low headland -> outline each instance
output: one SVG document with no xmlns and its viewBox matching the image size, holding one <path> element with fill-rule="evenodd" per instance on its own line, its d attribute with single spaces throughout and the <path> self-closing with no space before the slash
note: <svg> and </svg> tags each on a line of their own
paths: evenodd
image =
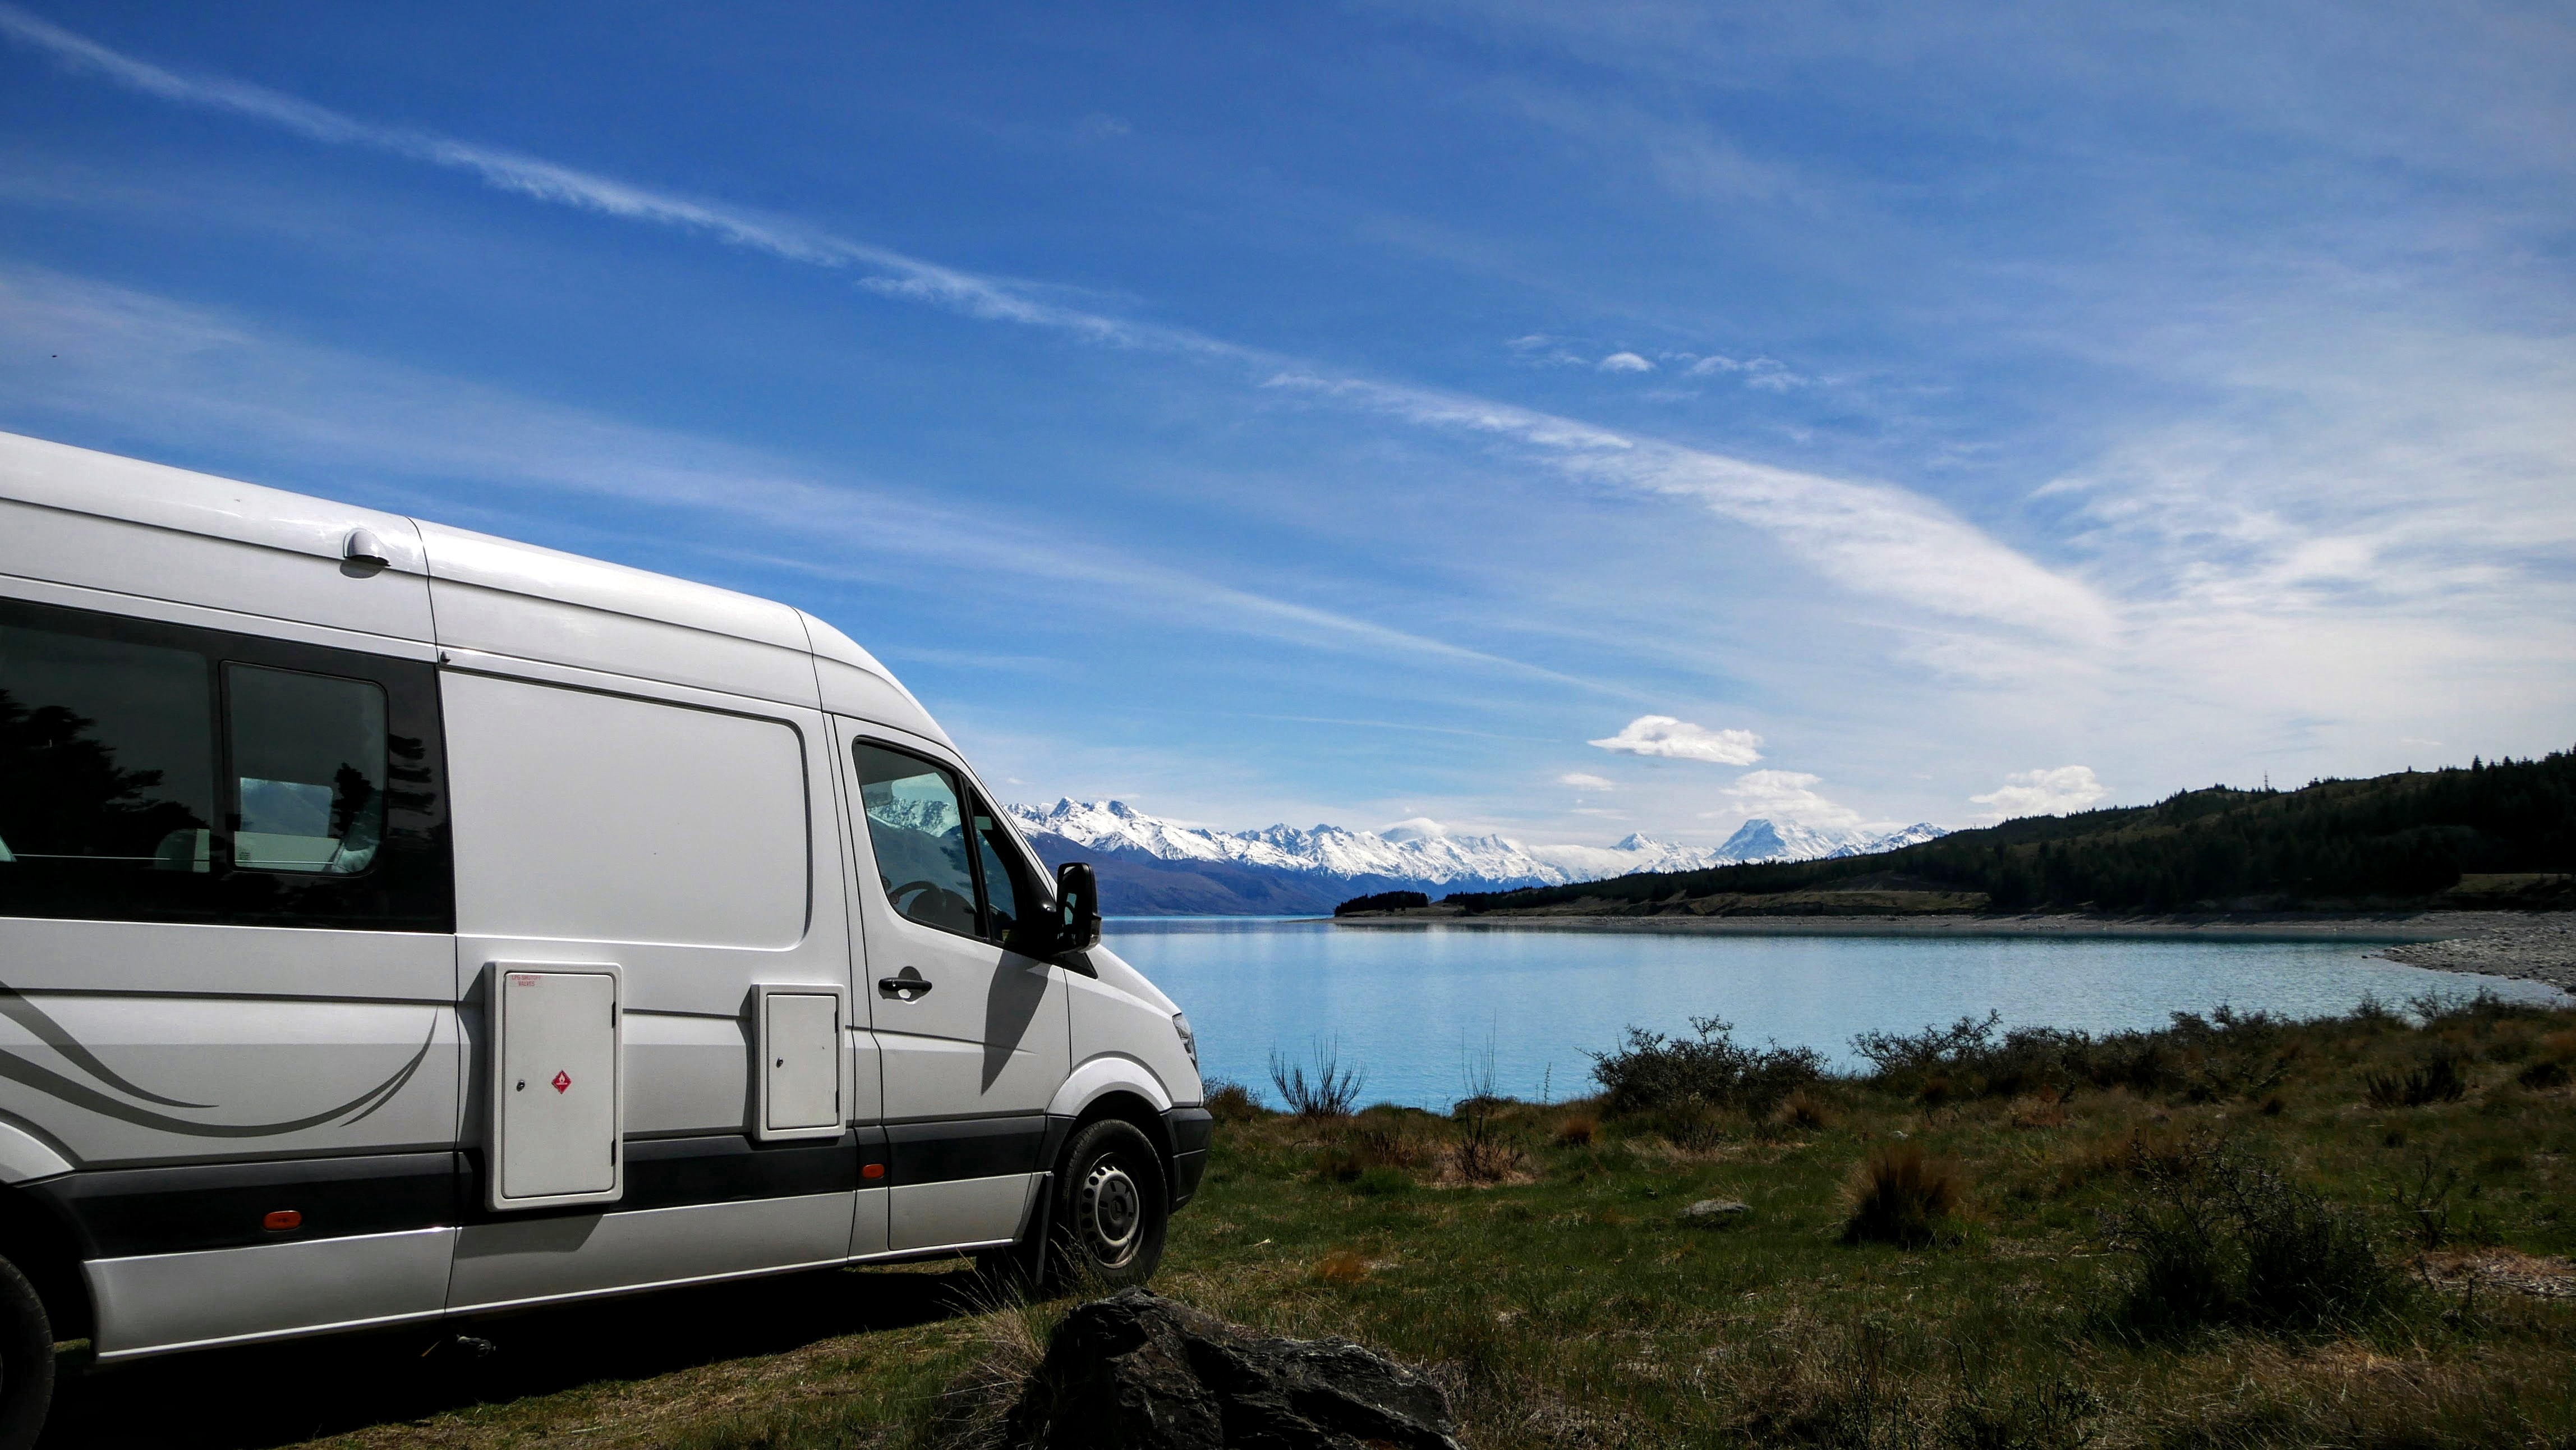
<svg viewBox="0 0 2576 1450">
<path fill-rule="evenodd" d="M 2154 805 L 2015 820 L 1880 854 L 1801 862 L 1754 863 L 1512 891 L 1347 902 L 1334 919 L 1352 926 L 1427 925 L 1757 935 L 1775 934 L 2184 938 L 2204 940 L 2341 940 L 2386 944 L 2385 957 L 2437 969 L 2540 980 L 2576 991 L 2576 753 L 2257 792 L 2220 787 L 2180 793 Z"/>
</svg>

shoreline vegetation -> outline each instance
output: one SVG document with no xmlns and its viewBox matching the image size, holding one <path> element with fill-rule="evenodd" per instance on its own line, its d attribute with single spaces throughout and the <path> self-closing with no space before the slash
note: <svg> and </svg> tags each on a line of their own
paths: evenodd
<svg viewBox="0 0 2576 1450">
<path fill-rule="evenodd" d="M 2576 753 L 2560 751 L 2537 760 L 2474 761 L 2466 768 L 2317 782 L 2296 790 L 2212 788 L 2182 792 L 2155 804 L 2011 820 L 1883 853 L 1797 862 L 1745 863 L 1679 873 L 1643 873 L 1572 885 L 1449 895 L 1442 901 L 1468 915 L 1804 916 L 2072 912 L 2112 915 L 2369 914 L 2440 909 L 2543 910 L 2576 908 Z"/>
<path fill-rule="evenodd" d="M 1368 1106 L 1320 1046 L 1309 1073 L 1282 1059 L 1279 1095 L 1304 1090 L 1308 1112 L 1279 1111 L 1242 1086 L 1214 1085 L 1219 1127 L 1201 1198 L 1176 1220 L 1157 1292 L 1269 1335 L 1352 1338 L 1423 1370 L 1445 1390 L 1473 1450 L 1729 1444 L 1868 1450 L 2255 1450 L 2259 1447 L 2526 1449 L 2575 1443 L 2576 1009 L 2429 997 L 2306 1022 L 2212 1010 L 2148 1032 L 2001 1031 L 1991 1018 L 1861 1037 L 1862 1072 L 1831 1074 L 1812 1051 L 1736 1042 L 1723 1022 L 1603 1044 L 1591 1096 L 1539 1104 L 1495 1098 L 1471 1050 L 1450 1112 Z M 1076 1295 L 1031 1302 L 964 1269 L 924 1266 L 627 1301 L 613 1315 L 642 1346 L 691 1342 L 697 1317 L 760 1323 L 770 1296 L 808 1316 L 789 1338 L 621 1372 L 613 1359 L 529 1393 L 509 1391 L 600 1311 L 554 1311 L 475 1327 L 498 1345 L 487 1357 L 418 1356 L 408 1343 L 344 1368 L 336 1447 L 473 1449 L 541 1443 L 735 1450 L 988 1450 Z M 131 1414 L 152 1413 L 154 1368 L 119 1374 Z M 909 1309 L 871 1323 L 889 1295 Z"/>
</svg>

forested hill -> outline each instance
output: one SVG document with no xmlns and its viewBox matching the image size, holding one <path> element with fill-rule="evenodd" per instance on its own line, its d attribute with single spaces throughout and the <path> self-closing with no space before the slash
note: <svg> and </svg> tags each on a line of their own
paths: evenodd
<svg viewBox="0 0 2576 1450">
<path fill-rule="evenodd" d="M 1448 899 L 1471 913 L 1572 907 L 1585 900 L 1619 912 L 1764 910 L 1761 896 L 1826 901 L 1825 893 L 1984 895 L 1986 909 L 2167 912 L 2366 908 L 2420 903 L 2461 885 L 2463 876 L 2576 872 L 2576 753 L 2554 752 L 2545 758 L 2351 780 L 2327 780 L 2291 791 L 2214 788 L 2183 792 L 2154 805 L 2020 819 L 1877 855 L 1798 863 L 1738 865 Z M 2568 882 L 2491 883 L 2524 890 L 2492 898 L 2499 904 L 2564 904 Z"/>
</svg>

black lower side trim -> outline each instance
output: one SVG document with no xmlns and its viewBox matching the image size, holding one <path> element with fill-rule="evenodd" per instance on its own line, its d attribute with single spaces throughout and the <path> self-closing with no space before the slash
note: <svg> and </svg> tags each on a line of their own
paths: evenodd
<svg viewBox="0 0 2576 1450">
<path fill-rule="evenodd" d="M 1041 1153 L 1048 1135 L 1048 1120 L 1042 1113 L 1022 1116 L 896 1124 L 885 1129 L 892 1159 L 887 1183 L 903 1186 L 1040 1171 Z"/>
<path fill-rule="evenodd" d="M 623 1211 L 851 1191 L 859 1186 L 860 1155 L 850 1133 L 837 1139 L 760 1144 L 740 1134 L 627 1142 L 625 1192 L 617 1204 L 592 1206 L 592 1211 Z"/>
<path fill-rule="evenodd" d="M 1173 1150 L 1176 1154 L 1202 1153 L 1210 1148 L 1213 1138 L 1214 1118 L 1207 1109 L 1200 1107 L 1174 1107 L 1163 1114 Z"/>
<path fill-rule="evenodd" d="M 583 1215 L 808 1195 L 1040 1171 L 1050 1122 L 1043 1114 L 860 1128 L 833 1140 L 763 1144 L 737 1134 L 627 1141 L 624 1194 L 612 1203 L 497 1214 L 483 1208 L 481 1152 L 429 1152 L 77 1172 L 24 1186 L 69 1226 L 85 1259 L 220 1249 L 520 1218 Z M 293 1228 L 268 1229 L 267 1216 L 290 1209 L 300 1218 Z"/>
<path fill-rule="evenodd" d="M 1187 1204 L 1195 1195 L 1203 1178 L 1209 1155 L 1206 1150 L 1177 1154 L 1172 1161 L 1171 1208 L 1176 1211 Z"/>
<path fill-rule="evenodd" d="M 203 1250 L 424 1228 L 457 1223 L 457 1154 L 432 1152 L 80 1172 L 29 1185 L 23 1191 L 50 1202 L 79 1235 L 84 1257 L 118 1257 Z M 263 1226 L 268 1214 L 290 1210 L 301 1218 L 293 1228 L 272 1230 Z"/>
</svg>

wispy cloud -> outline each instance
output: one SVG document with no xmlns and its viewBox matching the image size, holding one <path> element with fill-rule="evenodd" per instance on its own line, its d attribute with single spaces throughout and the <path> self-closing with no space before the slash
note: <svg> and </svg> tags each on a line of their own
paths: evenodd
<svg viewBox="0 0 2576 1450">
<path fill-rule="evenodd" d="M 1603 357 L 1596 365 L 1599 371 L 1619 373 L 1645 373 L 1655 370 L 1655 364 L 1637 353 L 1630 351 L 1619 351 Z"/>
<path fill-rule="evenodd" d="M 1126 555 L 1102 543 L 1021 531 L 987 516 L 969 518 L 890 488 L 822 477 L 790 460 L 729 443 L 639 426 L 273 336 L 222 315 L 133 291 L 42 272 L 0 270 L 0 334 L 22 358 L 64 353 L 64 360 L 1 370 L 16 402 L 97 417 L 183 423 L 202 438 L 238 438 L 259 449 L 405 478 L 448 477 L 601 496 L 731 519 L 750 516 L 777 539 L 830 539 L 830 548 L 762 561 L 808 574 L 875 584 L 886 561 L 973 564 L 987 581 L 1041 580 L 1087 587 L 1194 626 L 1388 658 L 1432 659 L 1620 698 L 1635 692 L 1350 615 L 1272 596 Z"/>
<path fill-rule="evenodd" d="M 1987 806 L 1996 821 L 2029 816 L 2058 815 L 2091 807 L 2110 794 L 2110 787 L 2097 779 L 2092 769 L 2081 764 L 2008 774 L 2007 784 L 1992 792 L 1970 797 L 1971 802 Z"/>
<path fill-rule="evenodd" d="M 1253 366 L 1277 384 L 1433 427 L 1505 436 L 1555 455 L 1545 461 L 1575 477 L 1699 502 L 1729 520 L 1763 531 L 1844 588 L 1946 614 L 2060 637 L 2097 642 L 2112 628 L 2109 609 L 2085 587 L 2046 569 L 1928 499 L 1891 485 L 1851 483 L 1618 433 L 1506 404 L 1354 379 L 1318 376 L 1275 354 L 1197 332 L 1064 305 L 1035 295 L 1032 287 L 941 265 L 783 217 L 644 186 L 536 157 L 415 129 L 377 125 L 276 91 L 221 77 L 186 74 L 111 49 L 2 2 L 0 32 L 74 69 L 164 101 L 242 116 L 325 144 L 373 150 L 468 174 L 501 191 L 625 221 L 676 229 L 805 265 L 864 272 L 857 284 L 878 295 L 938 306 L 973 317 L 1065 331 L 1109 345 L 1152 348 Z M 1653 365 L 1635 353 L 1616 353 L 1600 365 L 1633 372 Z"/>
<path fill-rule="evenodd" d="M 1600 775 L 1576 772 L 1558 776 L 1558 783 L 1579 788 L 1593 790 L 1612 790 L 1616 788 L 1615 783 Z"/>
<path fill-rule="evenodd" d="M 1591 746 L 1612 752 L 1648 757 L 1694 760 L 1725 765 L 1748 765 L 1760 759 L 1761 736 L 1742 729 L 1712 729 L 1671 716 L 1647 715 L 1638 717 L 1613 736 L 1587 741 Z"/>
<path fill-rule="evenodd" d="M 1762 530 L 1836 583 L 1854 592 L 1898 600 L 1959 619 L 1988 622 L 2063 642 L 2106 643 L 2118 626 L 2113 607 L 2082 582 L 2052 572 L 1921 495 L 1889 485 L 1854 483 L 1642 438 L 1502 403 L 1422 389 L 1283 371 L 1270 384 L 1378 409 L 1423 425 L 1496 436 L 1540 449 L 1544 461 L 1589 481 L 1698 502 L 1723 518 Z"/>
<path fill-rule="evenodd" d="M 64 66 L 158 99 L 266 123 L 322 144 L 371 150 L 465 173 L 495 189 L 612 218 L 673 228 L 801 264 L 871 271 L 859 284 L 880 294 L 947 307 L 970 316 L 1066 330 L 1103 342 L 1243 357 L 1245 350 L 1188 330 L 1157 326 L 1048 302 L 998 279 L 954 269 L 776 215 L 647 187 L 529 155 L 416 129 L 373 124 L 274 90 L 218 76 L 186 74 L 127 55 L 0 2 L 0 33 L 45 53 Z"/>
</svg>

